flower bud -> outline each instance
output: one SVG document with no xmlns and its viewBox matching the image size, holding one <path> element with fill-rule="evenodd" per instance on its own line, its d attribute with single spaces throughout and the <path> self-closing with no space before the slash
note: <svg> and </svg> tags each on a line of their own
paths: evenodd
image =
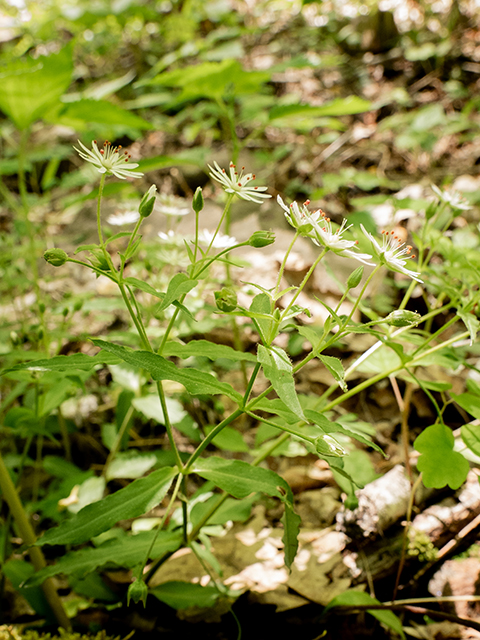
<svg viewBox="0 0 480 640">
<path fill-rule="evenodd" d="M 197 188 L 194 195 L 192 205 L 193 209 L 197 214 L 203 209 L 204 205 L 204 201 L 201 187 L 197 187 Z"/>
<path fill-rule="evenodd" d="M 352 289 L 356 287 L 360 284 L 361 281 L 363 276 L 364 268 L 363 266 L 360 266 L 351 273 L 347 281 L 347 287 L 348 289 Z"/>
<path fill-rule="evenodd" d="M 216 306 L 221 311 L 226 312 L 230 312 L 234 311 L 237 307 L 237 297 L 235 292 L 232 288 L 228 287 L 223 287 L 221 290 L 214 293 Z"/>
<path fill-rule="evenodd" d="M 152 185 L 142 199 L 139 206 L 139 212 L 141 217 L 144 218 L 148 217 L 152 213 L 155 203 L 156 193 L 157 189 L 155 185 Z"/>
<path fill-rule="evenodd" d="M 257 248 L 265 247 L 275 242 L 275 234 L 271 231 L 267 231 L 261 230 L 253 233 L 248 241 L 248 245 Z"/>
<path fill-rule="evenodd" d="M 44 252 L 44 258 L 47 262 L 53 266 L 58 267 L 64 265 L 68 260 L 68 256 L 66 252 L 58 248 L 54 248 L 56 249 L 51 249 Z"/>
<path fill-rule="evenodd" d="M 131 599 L 134 603 L 143 602 L 145 608 L 148 594 L 148 587 L 142 579 L 137 579 L 132 583 L 130 584 L 128 589 L 127 596 L 127 605 L 128 607 Z"/>
<path fill-rule="evenodd" d="M 320 456 L 341 457 L 345 456 L 347 452 L 333 437 L 327 434 L 324 434 L 316 439 L 315 442 L 316 451 Z"/>
<path fill-rule="evenodd" d="M 41 302 L 38 305 L 39 312 L 43 314 L 44 312 L 45 314 L 46 307 L 45 303 Z"/>
<path fill-rule="evenodd" d="M 403 309 L 391 312 L 385 319 L 388 324 L 395 327 L 405 327 L 410 325 L 417 324 L 421 317 L 419 313 Z"/>
</svg>

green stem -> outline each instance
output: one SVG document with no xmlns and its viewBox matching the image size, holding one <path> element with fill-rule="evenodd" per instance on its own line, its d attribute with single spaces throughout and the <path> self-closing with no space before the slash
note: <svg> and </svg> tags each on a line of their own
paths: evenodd
<svg viewBox="0 0 480 640">
<path fill-rule="evenodd" d="M 121 425 L 103 468 L 102 475 L 106 476 L 109 466 L 114 459 L 119 449 L 125 432 L 127 428 L 134 411 L 133 405 L 130 405 L 129 409 L 126 412 Z"/>
<path fill-rule="evenodd" d="M 323 250 L 314 262 L 304 277 L 295 294 L 290 302 L 286 308 L 282 313 L 282 319 L 286 316 L 305 286 L 313 272 L 327 252 L 328 252 L 328 248 L 324 248 Z"/>
<path fill-rule="evenodd" d="M 24 544 L 30 547 L 29 552 L 29 556 L 36 571 L 39 571 L 47 565 L 41 549 L 37 546 L 33 546 L 36 542 L 36 537 L 10 476 L 0 453 L 0 486 L 3 496 L 7 503 L 18 528 Z M 59 625 L 67 630 L 71 630 L 71 625 L 61 601 L 56 590 L 54 582 L 51 578 L 47 578 L 42 584 L 42 589 L 56 619 Z"/>
<path fill-rule="evenodd" d="M 200 455 L 203 451 L 210 443 L 222 430 L 225 427 L 239 417 L 243 412 L 243 410 L 239 408 L 217 425 L 205 438 L 199 445 L 195 451 L 191 455 L 184 468 L 184 473 L 189 473 L 192 466 L 195 461 Z"/>
<path fill-rule="evenodd" d="M 286 266 L 287 259 L 291 252 L 295 243 L 300 235 L 300 231 L 296 230 L 293 239 L 288 247 L 279 270 L 277 281 L 274 294 L 274 301 L 276 301 L 278 294 L 280 290 L 281 282 Z"/>
</svg>

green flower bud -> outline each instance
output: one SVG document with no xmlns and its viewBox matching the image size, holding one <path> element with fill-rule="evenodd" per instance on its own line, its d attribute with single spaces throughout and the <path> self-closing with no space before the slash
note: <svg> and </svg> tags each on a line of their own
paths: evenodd
<svg viewBox="0 0 480 640">
<path fill-rule="evenodd" d="M 41 302 L 40 302 L 38 306 L 40 313 L 45 313 L 46 307 L 45 303 Z"/>
<path fill-rule="evenodd" d="M 395 327 L 403 327 L 415 324 L 417 324 L 421 317 L 419 313 L 406 310 L 402 309 L 391 312 L 385 319 L 388 324 Z"/>
<path fill-rule="evenodd" d="M 69 309 L 66 307 L 65 307 L 62 312 L 63 317 L 66 318 L 69 312 Z"/>
<path fill-rule="evenodd" d="M 139 206 L 139 212 L 141 217 L 144 218 L 148 217 L 152 212 L 155 204 L 156 194 L 157 189 L 155 185 L 152 185 L 147 192 L 143 197 Z"/>
<path fill-rule="evenodd" d="M 232 288 L 228 287 L 223 287 L 221 290 L 214 293 L 215 297 L 215 301 L 217 308 L 221 311 L 226 312 L 230 312 L 234 311 L 237 307 L 237 296 L 235 292 Z"/>
<path fill-rule="evenodd" d="M 265 247 L 275 242 L 275 236 L 274 232 L 270 231 L 257 231 L 252 234 L 248 241 L 248 245 L 257 248 Z"/>
<path fill-rule="evenodd" d="M 128 607 L 131 599 L 134 603 L 143 602 L 145 608 L 148 594 L 148 587 L 142 579 L 137 579 L 132 583 L 130 584 L 128 589 L 127 596 L 127 605 Z"/>
<path fill-rule="evenodd" d="M 58 267 L 64 265 L 68 260 L 68 256 L 66 252 L 58 248 L 54 248 L 56 249 L 51 249 L 44 252 L 44 258 L 47 262 L 53 266 Z"/>
<path fill-rule="evenodd" d="M 74 312 L 77 312 L 81 310 L 83 306 L 83 300 L 77 300 L 75 303 L 73 308 Z"/>
<path fill-rule="evenodd" d="M 204 201 L 201 187 L 197 187 L 197 188 L 194 195 L 192 205 L 193 209 L 197 214 L 203 209 L 204 205 Z"/>
<path fill-rule="evenodd" d="M 345 456 L 347 452 L 333 437 L 327 434 L 324 434 L 316 439 L 315 442 L 316 451 L 320 456 L 341 457 Z"/>
<path fill-rule="evenodd" d="M 363 266 L 360 266 L 351 273 L 347 281 L 347 287 L 348 289 L 352 289 L 356 287 L 360 284 L 361 281 L 363 276 L 364 268 Z"/>
</svg>

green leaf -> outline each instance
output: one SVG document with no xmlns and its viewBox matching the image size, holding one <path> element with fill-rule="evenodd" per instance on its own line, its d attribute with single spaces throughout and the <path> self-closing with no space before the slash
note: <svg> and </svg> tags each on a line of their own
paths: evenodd
<svg viewBox="0 0 480 640">
<path fill-rule="evenodd" d="M 181 534 L 176 532 L 152 531 L 141 533 L 134 536 L 122 536 L 107 542 L 96 548 L 87 548 L 68 553 L 59 559 L 56 563 L 41 570 L 28 580 L 28 586 L 38 585 L 48 578 L 57 574 L 72 575 L 78 578 L 86 575 L 104 566 L 114 566 L 128 568 L 132 568 L 145 560 L 147 556 L 151 559 L 158 558 L 179 548 L 181 544 Z"/>
<path fill-rule="evenodd" d="M 86 130 L 89 124 L 112 126 L 145 130 L 146 129 L 154 129 L 153 125 L 142 118 L 126 110 L 115 104 L 105 100 L 82 99 L 77 101 L 67 103 L 49 113 L 47 119 L 51 122 L 57 123 L 72 127 L 78 130 Z"/>
<path fill-rule="evenodd" d="M 118 453 L 116 457 L 108 466 L 106 474 L 107 481 L 116 478 L 135 479 L 141 477 L 157 463 L 157 457 L 152 453 L 142 453 L 135 451 Z"/>
<path fill-rule="evenodd" d="M 68 45 L 56 54 L 52 54 L 34 59 L 28 55 L 3 67 L 0 67 L 0 108 L 15 124 L 20 129 L 26 129 L 36 120 L 42 117 L 50 106 L 57 102 L 70 85 L 73 70 L 72 45 Z"/>
<path fill-rule="evenodd" d="M 176 468 L 164 467 L 143 478 L 137 479 L 126 487 L 106 497 L 98 502 L 88 505 L 72 518 L 55 528 L 48 530 L 36 543 L 37 547 L 46 544 L 54 545 L 61 544 L 79 544 L 109 529 L 116 523 L 121 520 L 137 517 L 145 513 L 158 504 L 162 500 L 178 472 Z"/>
<path fill-rule="evenodd" d="M 45 616 L 53 622 L 53 614 L 43 591 L 40 587 L 28 588 L 24 586 L 26 581 L 34 574 L 35 570 L 33 566 L 24 559 L 13 559 L 6 562 L 2 565 L 2 573 L 9 579 L 13 586 L 27 601 L 38 615 Z"/>
<path fill-rule="evenodd" d="M 77 353 L 67 356 L 56 356 L 49 359 L 40 359 L 16 365 L 3 371 L 2 374 L 12 371 L 27 370 L 36 372 L 53 371 L 88 370 L 97 365 L 102 364 L 118 364 L 122 359 L 109 353 L 101 353 L 94 356 L 90 356 L 82 353 Z"/>
<path fill-rule="evenodd" d="M 480 425 L 465 424 L 461 429 L 461 435 L 462 439 L 466 446 L 478 456 L 480 456 Z"/>
<path fill-rule="evenodd" d="M 198 284 L 198 280 L 191 280 L 185 273 L 178 273 L 173 277 L 168 286 L 168 289 L 162 302 L 157 311 L 161 311 L 167 308 L 173 301 L 177 301 L 182 295 L 187 293 Z"/>
<path fill-rule="evenodd" d="M 337 422 L 329 420 L 325 415 L 313 410 L 305 410 L 305 414 L 309 421 L 313 422 L 322 428 L 327 434 L 334 433 L 338 433 L 353 438 L 374 449 L 383 455 L 385 455 L 381 448 L 375 443 L 368 438 L 363 436 L 356 431 L 350 430 L 344 427 Z"/>
<path fill-rule="evenodd" d="M 223 501 L 220 507 L 211 515 L 206 524 L 212 525 L 219 524 L 224 524 L 229 521 L 234 521 L 245 522 L 250 516 L 255 496 L 253 496 L 240 500 L 229 498 Z M 191 520 L 193 526 L 203 518 L 207 513 L 211 512 L 212 505 L 216 504 L 221 497 L 217 494 L 206 501 L 196 503 L 191 512 Z"/>
<path fill-rule="evenodd" d="M 216 436 L 212 439 L 212 444 L 222 450 L 237 452 L 245 452 L 249 451 L 249 448 L 245 442 L 241 433 L 232 428 L 227 426 Z M 206 429 L 207 434 L 215 427 L 211 427 Z"/>
<path fill-rule="evenodd" d="M 144 351 L 134 351 L 118 345 L 100 340 L 92 340 L 95 345 L 117 356 L 129 364 L 149 371 L 154 380 L 171 380 L 181 383 L 191 395 L 212 394 L 223 394 L 232 399 L 239 405 L 242 401 L 242 396 L 226 383 L 219 382 L 213 375 L 193 369 L 183 369 L 155 353 Z"/>
<path fill-rule="evenodd" d="M 443 424 L 438 424 L 426 428 L 417 438 L 414 443 L 415 449 L 421 453 L 417 463 L 417 468 L 423 474 L 422 479 L 425 487 L 441 488 L 447 485 L 453 489 L 458 489 L 465 480 L 469 470 L 469 463 L 461 454 L 453 450 L 454 438 L 452 431 Z"/>
<path fill-rule="evenodd" d="M 340 116 L 361 113 L 368 111 L 372 108 L 372 103 L 356 96 L 350 96 L 346 98 L 339 98 L 332 101 L 321 106 L 316 106 L 297 104 L 278 106 L 272 108 L 269 115 L 269 119 L 271 120 L 293 116 L 298 117 L 304 116 L 309 117 Z"/>
<path fill-rule="evenodd" d="M 358 605 L 362 606 L 367 605 L 378 605 L 382 603 L 364 592 L 348 590 L 331 600 L 323 612 L 323 616 L 328 611 L 333 608 L 341 606 L 354 607 Z M 390 610 L 377 610 L 373 609 L 367 611 L 373 616 L 382 623 L 400 635 L 404 639 L 405 637 L 400 619 Z"/>
<path fill-rule="evenodd" d="M 330 372 L 338 383 L 341 389 L 345 392 L 349 389 L 348 388 L 344 380 L 345 372 L 341 361 L 337 358 L 331 356 L 319 355 L 318 358 L 325 366 Z"/>
<path fill-rule="evenodd" d="M 174 341 L 167 341 L 162 354 L 166 357 L 174 356 L 184 359 L 191 357 L 205 357 L 211 360 L 221 359 L 226 359 L 236 361 L 246 361 L 256 363 L 257 359 L 254 354 L 237 351 L 230 346 L 218 344 L 202 339 L 200 340 L 192 340 L 186 344 Z"/>
<path fill-rule="evenodd" d="M 268 342 L 268 340 L 273 321 L 271 317 L 271 304 L 270 297 L 265 293 L 260 293 L 253 298 L 249 311 L 250 312 L 249 317 L 253 318 L 260 334 L 264 342 Z M 257 317 L 257 314 L 270 317 L 271 319 L 263 317 Z"/>
<path fill-rule="evenodd" d="M 476 419 L 480 419 L 480 397 L 470 393 L 465 393 L 457 395 L 452 393 L 451 396 L 456 403 L 457 403 L 470 414 Z"/>
<path fill-rule="evenodd" d="M 259 467 L 255 467 L 245 462 L 238 460 L 227 460 L 213 456 L 208 458 L 197 460 L 192 468 L 193 472 L 213 482 L 217 486 L 236 498 L 242 499 L 255 492 L 259 492 L 285 500 L 285 495 L 291 503 L 293 499 L 290 487 L 286 481 L 273 471 Z"/>
<path fill-rule="evenodd" d="M 124 278 L 124 283 L 128 285 L 139 289 L 154 296 L 163 300 L 165 295 L 163 292 L 159 292 L 147 283 L 136 278 L 132 277 Z"/>
<path fill-rule="evenodd" d="M 295 383 L 292 370 L 292 365 L 285 351 L 279 347 L 275 346 L 265 347 L 259 344 L 258 349 L 258 361 L 262 366 L 265 375 L 272 385 L 277 394 L 290 410 L 296 414 L 298 418 L 307 421 L 300 405 L 295 387 Z"/>
<path fill-rule="evenodd" d="M 282 537 L 282 540 L 284 544 L 285 565 L 290 569 L 298 550 L 298 535 L 301 522 L 301 518 L 293 510 L 290 505 L 286 504 L 284 514 L 281 520 L 284 526 L 284 533 Z"/>
<path fill-rule="evenodd" d="M 155 421 L 160 424 L 165 424 L 165 418 L 158 394 L 156 393 L 134 398 L 132 404 L 136 410 L 142 413 L 147 418 Z M 188 415 L 179 401 L 173 398 L 166 397 L 165 400 L 170 421 L 174 425 L 180 422 Z"/>
<path fill-rule="evenodd" d="M 204 587 L 199 584 L 177 581 L 170 581 L 162 584 L 150 590 L 150 593 L 158 599 L 174 609 L 187 609 L 191 607 L 207 608 L 212 607 L 220 596 L 219 591 L 214 587 Z"/>
</svg>

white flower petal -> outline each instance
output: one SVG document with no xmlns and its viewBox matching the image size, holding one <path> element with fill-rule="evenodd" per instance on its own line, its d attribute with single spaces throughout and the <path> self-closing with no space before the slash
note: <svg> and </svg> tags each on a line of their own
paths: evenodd
<svg viewBox="0 0 480 640">
<path fill-rule="evenodd" d="M 266 186 L 256 187 L 247 186 L 250 181 L 255 179 L 255 175 L 251 173 L 244 174 L 242 169 L 241 174 L 237 174 L 235 165 L 231 162 L 229 168 L 229 174 L 214 161 L 214 167 L 208 164 L 210 171 L 210 176 L 221 184 L 226 192 L 238 195 L 242 199 L 260 204 L 266 199 L 272 196 L 261 192 L 268 190 Z"/>
<path fill-rule="evenodd" d="M 363 233 L 369 239 L 373 246 L 375 252 L 380 260 L 393 271 L 399 272 L 410 277 L 420 283 L 423 283 L 418 272 L 415 272 L 406 268 L 407 260 L 413 257 L 409 255 L 411 251 L 411 247 L 403 242 L 392 233 L 382 232 L 383 236 L 383 245 L 379 244 L 372 234 L 371 234 L 360 224 Z"/>
</svg>

